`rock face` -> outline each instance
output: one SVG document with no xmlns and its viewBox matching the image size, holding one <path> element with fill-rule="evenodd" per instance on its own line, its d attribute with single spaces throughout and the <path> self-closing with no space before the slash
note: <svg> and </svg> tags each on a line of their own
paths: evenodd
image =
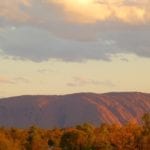
<svg viewBox="0 0 150 150">
<path fill-rule="evenodd" d="M 80 93 L 61 96 L 22 96 L 0 99 L 0 126 L 17 127 L 27 127 L 33 125 L 37 125 L 44 128 L 53 127 L 65 127 L 85 123 L 92 123 L 96 125 L 103 123 L 118 123 L 120 124 L 125 123 L 131 120 L 135 120 L 139 122 L 142 115 L 147 112 L 150 112 L 150 94 L 141 93 L 135 92 L 129 93 L 107 93 L 103 94 L 85 93 Z"/>
</svg>

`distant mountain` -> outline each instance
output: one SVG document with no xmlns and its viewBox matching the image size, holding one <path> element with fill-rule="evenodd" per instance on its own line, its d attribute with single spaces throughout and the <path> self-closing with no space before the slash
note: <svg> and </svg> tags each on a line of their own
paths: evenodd
<svg viewBox="0 0 150 150">
<path fill-rule="evenodd" d="M 101 123 L 118 123 L 120 124 L 128 122 L 130 120 L 136 120 L 139 122 L 142 115 L 147 112 L 150 112 L 150 94 L 141 93 L 135 92 L 128 93 L 127 91 L 123 93 L 107 93 L 103 94 L 85 93 L 80 93 L 61 96 L 22 96 L 6 98 L 0 99 L 0 126 L 27 127 L 33 125 L 37 125 L 41 127 L 63 127 L 70 126 L 87 122 L 97 125 Z"/>
</svg>

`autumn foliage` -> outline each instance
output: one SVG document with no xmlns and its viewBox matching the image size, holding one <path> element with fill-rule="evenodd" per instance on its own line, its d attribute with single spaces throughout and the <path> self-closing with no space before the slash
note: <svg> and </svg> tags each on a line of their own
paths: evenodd
<svg viewBox="0 0 150 150">
<path fill-rule="evenodd" d="M 8 128 L 0 127 L 0 150 L 150 150 L 150 114 L 145 114 L 142 118 L 143 122 L 139 125 L 134 122 L 130 122 L 122 126 L 115 124 L 107 125 L 109 124 L 102 124 L 98 127 L 92 126 L 94 125 L 88 124 L 78 125 L 74 127 L 67 128 L 43 129 L 39 128 L 35 126 L 25 129 L 12 128 Z"/>
</svg>

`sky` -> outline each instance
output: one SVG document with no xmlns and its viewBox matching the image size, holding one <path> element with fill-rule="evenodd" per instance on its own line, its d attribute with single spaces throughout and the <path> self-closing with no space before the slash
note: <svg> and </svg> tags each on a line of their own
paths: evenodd
<svg viewBox="0 0 150 150">
<path fill-rule="evenodd" d="M 91 92 L 100 93 L 116 91 L 129 91 L 150 92 L 150 6 L 150 0 L 4 0 L 0 0 L 0 97 L 4 97 L 20 95 L 49 95 L 64 94 L 80 92 Z"/>
</svg>

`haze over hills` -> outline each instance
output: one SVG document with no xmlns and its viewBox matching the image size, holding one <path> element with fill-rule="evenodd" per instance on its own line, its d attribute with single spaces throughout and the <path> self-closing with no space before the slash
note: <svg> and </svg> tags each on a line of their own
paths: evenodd
<svg viewBox="0 0 150 150">
<path fill-rule="evenodd" d="M 0 99 L 0 126 L 27 127 L 33 125 L 37 125 L 44 128 L 51 127 L 65 127 L 85 123 L 92 123 L 98 125 L 101 123 L 118 123 L 120 124 L 128 122 L 130 120 L 135 120 L 139 122 L 142 115 L 147 112 L 150 112 L 150 94 L 135 92 L 124 92 L 120 93 L 106 93 L 102 94 L 86 93 L 79 93 L 60 96 L 20 96 L 16 97 L 4 98 Z"/>
</svg>

